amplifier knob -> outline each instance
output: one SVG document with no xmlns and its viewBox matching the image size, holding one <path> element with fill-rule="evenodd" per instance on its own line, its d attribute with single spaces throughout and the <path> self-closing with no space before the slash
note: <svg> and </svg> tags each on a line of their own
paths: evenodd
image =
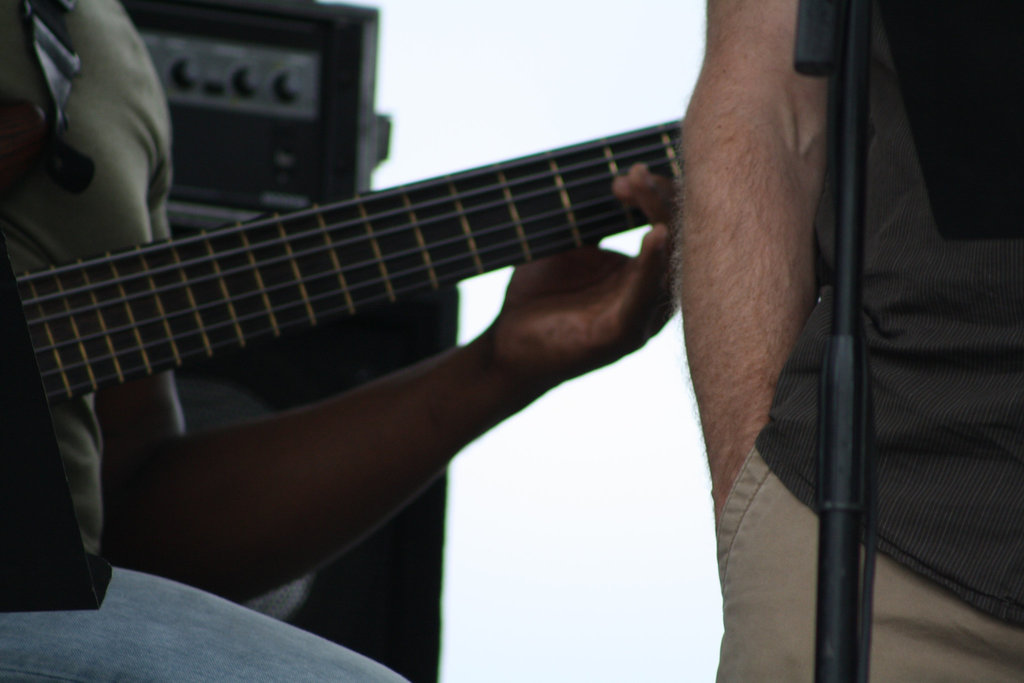
<svg viewBox="0 0 1024 683">
<path fill-rule="evenodd" d="M 276 95 L 282 102 L 291 102 L 297 99 L 301 93 L 301 83 L 298 76 L 291 72 L 286 71 L 280 74 L 274 79 L 273 88 Z"/>
<path fill-rule="evenodd" d="M 196 64 L 191 60 L 187 58 L 180 58 L 173 63 L 170 73 L 174 84 L 183 89 L 189 89 L 195 86 L 199 82 L 200 76 L 199 70 Z"/>
<path fill-rule="evenodd" d="M 250 68 L 243 67 L 236 70 L 233 75 L 231 81 L 234 88 L 240 95 L 247 96 L 253 95 L 259 87 L 259 80 Z"/>
</svg>

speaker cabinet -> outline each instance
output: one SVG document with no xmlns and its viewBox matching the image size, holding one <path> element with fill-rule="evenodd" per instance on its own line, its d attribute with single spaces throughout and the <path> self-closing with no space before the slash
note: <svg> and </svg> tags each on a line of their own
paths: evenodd
<svg viewBox="0 0 1024 683">
<path fill-rule="evenodd" d="M 286 211 L 349 196 L 368 188 L 371 170 L 387 153 L 388 121 L 374 113 L 377 13 L 372 9 L 298 1 L 123 0 L 145 41 L 167 94 L 173 123 L 175 176 L 170 213 L 174 232 L 181 234 L 274 211 Z M 439 481 L 411 506 L 354 549 L 307 579 L 262 600 L 262 609 L 383 662 L 417 683 L 437 680 L 446 482 Z M 308 403 L 353 387 L 449 347 L 456 341 L 457 296 L 454 290 L 327 324 L 179 372 L 179 388 L 190 428 L 198 429 Z"/>
</svg>

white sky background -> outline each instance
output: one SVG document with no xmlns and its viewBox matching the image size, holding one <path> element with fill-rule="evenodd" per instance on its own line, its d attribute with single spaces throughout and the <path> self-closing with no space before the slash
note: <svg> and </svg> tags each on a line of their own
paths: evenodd
<svg viewBox="0 0 1024 683">
<path fill-rule="evenodd" d="M 678 316 L 643 349 L 615 365 L 558 388 L 462 452 L 452 467 L 444 601 L 442 683 L 713 681 L 721 625 L 708 478 L 684 365 Z M 378 189 L 680 118 L 701 62 L 704 22 L 702 0 L 512 0 L 379 0 L 359 3 L 381 9 L 376 108 L 394 119 L 390 159 L 374 175 Z M 460 336 L 465 341 L 486 327 L 499 309 L 508 271 L 472 279 L 463 285 Z M 641 234 L 637 231 L 615 239 L 615 247 L 635 254 Z"/>
</svg>

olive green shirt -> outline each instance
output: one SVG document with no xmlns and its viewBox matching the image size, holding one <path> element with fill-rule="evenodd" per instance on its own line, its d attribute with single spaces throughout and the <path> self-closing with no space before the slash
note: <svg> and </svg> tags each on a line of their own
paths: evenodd
<svg viewBox="0 0 1024 683">
<path fill-rule="evenodd" d="M 6 194 L 0 197 L 0 224 L 6 235 L 15 272 L 33 270 L 168 236 L 164 205 L 170 182 L 170 121 L 165 99 L 145 47 L 120 4 L 114 0 L 83 0 L 67 17 L 68 28 L 83 66 L 80 76 L 75 79 L 66 111 L 69 122 L 67 141 L 95 162 L 95 176 L 85 193 L 72 194 L 56 186 L 39 163 Z M 99 552 L 102 523 L 100 468 L 102 437 L 90 397 L 52 404 L 53 420 L 87 551 Z M 28 45 L 19 0 L 0 0 L 0 101 L 29 100 L 50 111 L 50 103 L 40 68 Z"/>
</svg>

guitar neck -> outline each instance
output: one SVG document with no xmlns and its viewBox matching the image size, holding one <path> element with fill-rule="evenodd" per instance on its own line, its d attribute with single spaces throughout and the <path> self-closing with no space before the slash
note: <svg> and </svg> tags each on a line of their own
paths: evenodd
<svg viewBox="0 0 1024 683">
<path fill-rule="evenodd" d="M 418 293 L 448 287 L 468 277 L 549 255 L 646 222 L 612 197 L 610 179 L 636 162 L 645 162 L 656 172 L 677 176 L 675 124 L 666 124 L 372 194 L 284 216 L 273 216 L 191 237 L 159 242 L 21 276 L 17 280 L 45 391 L 50 401 L 70 398 L 220 353 Z"/>
</svg>

